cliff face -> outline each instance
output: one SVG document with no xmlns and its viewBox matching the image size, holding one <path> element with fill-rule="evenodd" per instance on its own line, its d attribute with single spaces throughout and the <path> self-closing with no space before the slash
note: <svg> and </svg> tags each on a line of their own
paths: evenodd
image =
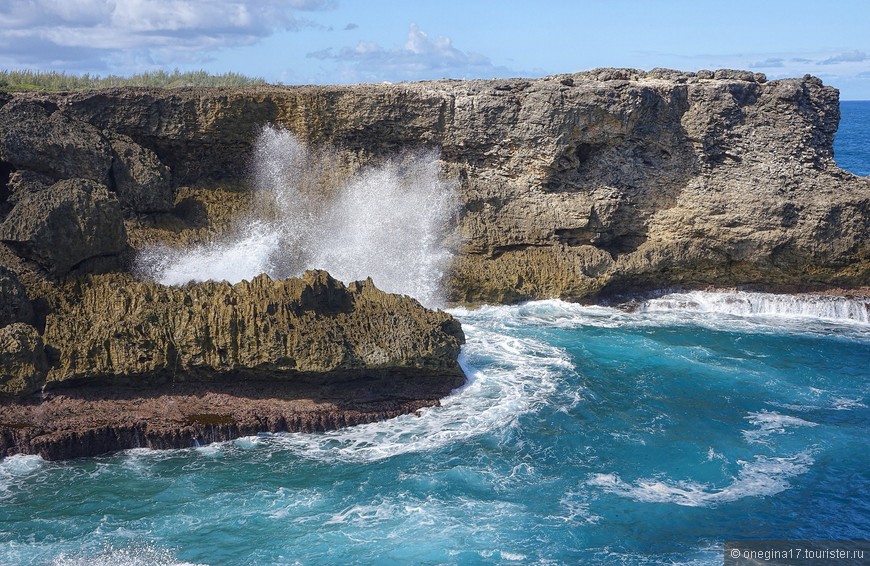
<svg viewBox="0 0 870 566">
<path fill-rule="evenodd" d="M 402 147 L 434 147 L 440 149 L 445 174 L 460 180 L 462 209 L 458 230 L 462 243 L 447 284 L 454 302 L 508 301 L 555 296 L 577 299 L 604 292 L 675 285 L 753 285 L 764 288 L 862 286 L 870 283 L 870 182 L 840 171 L 833 162 L 832 143 L 839 119 L 838 92 L 812 77 L 767 82 L 761 76 L 735 71 L 688 73 L 608 69 L 535 80 L 443 81 L 391 85 L 159 91 L 127 89 L 42 97 L 42 102 L 74 122 L 132 140 L 169 167 L 175 185 L 215 186 L 244 183 L 253 140 L 263 123 L 284 126 L 312 144 L 330 144 L 352 154 L 358 162 L 374 161 Z"/>
</svg>

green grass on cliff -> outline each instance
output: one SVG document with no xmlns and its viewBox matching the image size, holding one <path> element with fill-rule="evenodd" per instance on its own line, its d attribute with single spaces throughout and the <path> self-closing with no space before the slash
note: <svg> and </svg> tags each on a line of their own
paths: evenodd
<svg viewBox="0 0 870 566">
<path fill-rule="evenodd" d="M 0 91 L 63 91 L 97 89 L 124 86 L 166 88 L 172 88 L 192 86 L 199 87 L 228 87 L 262 85 L 267 83 L 264 79 L 257 77 L 248 77 L 238 73 L 210 74 L 203 70 L 188 72 L 182 72 L 176 69 L 171 72 L 160 70 L 124 77 L 113 75 L 102 77 L 98 75 L 75 75 L 54 71 L 45 72 L 28 70 L 20 71 L 0 70 Z"/>
</svg>

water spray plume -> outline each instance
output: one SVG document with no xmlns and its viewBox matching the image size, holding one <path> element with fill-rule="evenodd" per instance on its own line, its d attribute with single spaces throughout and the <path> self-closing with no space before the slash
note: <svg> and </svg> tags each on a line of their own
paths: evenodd
<svg viewBox="0 0 870 566">
<path fill-rule="evenodd" d="M 410 295 L 430 306 L 441 305 L 441 278 L 452 256 L 448 242 L 451 222 L 457 211 L 456 183 L 443 179 L 437 151 L 408 151 L 396 155 L 375 166 L 361 168 L 348 177 L 342 175 L 338 152 L 328 148 L 312 149 L 286 130 L 266 126 L 258 138 L 252 157 L 254 192 L 252 214 L 241 218 L 232 238 L 184 249 L 173 249 L 161 246 L 144 249 L 137 258 L 138 269 L 162 284 L 179 285 L 190 281 L 225 280 L 233 283 L 265 273 L 276 279 L 300 275 L 305 269 L 325 269 L 335 277 L 346 282 L 370 277 L 385 291 Z"/>
</svg>

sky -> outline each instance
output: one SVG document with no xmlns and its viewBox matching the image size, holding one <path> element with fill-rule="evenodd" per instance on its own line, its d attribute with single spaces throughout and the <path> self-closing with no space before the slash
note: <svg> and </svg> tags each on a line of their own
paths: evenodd
<svg viewBox="0 0 870 566">
<path fill-rule="evenodd" d="M 0 0 L 0 69 L 55 70 L 76 73 L 129 75 L 150 70 L 204 70 L 215 73 L 236 72 L 284 84 L 337 84 L 455 78 L 534 77 L 587 70 L 598 67 L 669 68 L 687 71 L 726 68 L 763 72 L 771 79 L 812 75 L 841 90 L 841 100 L 870 100 L 870 1 L 866 0 L 561 0 L 403 0 Z"/>
</svg>

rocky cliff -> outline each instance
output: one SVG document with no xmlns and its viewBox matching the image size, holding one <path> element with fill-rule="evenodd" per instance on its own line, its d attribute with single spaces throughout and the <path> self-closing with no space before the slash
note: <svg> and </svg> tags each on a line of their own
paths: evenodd
<svg viewBox="0 0 870 566">
<path fill-rule="evenodd" d="M 606 69 L 534 80 L 453 81 L 325 87 L 268 87 L 216 90 L 170 90 L 123 89 L 71 94 L 17 95 L 0 108 L 21 131 L 54 131 L 60 138 L 76 127 L 87 133 L 75 163 L 40 164 L 0 143 L 0 160 L 8 172 L 32 168 L 57 180 L 69 174 L 108 182 L 126 211 L 170 210 L 166 184 L 187 191 L 170 237 L 186 230 L 202 230 L 207 204 L 239 197 L 220 189 L 245 187 L 252 144 L 261 125 L 276 123 L 311 143 L 337 147 L 351 163 L 373 162 L 403 147 L 432 147 L 440 150 L 444 174 L 461 182 L 462 209 L 457 228 L 461 243 L 448 282 L 451 300 L 458 302 L 506 302 L 543 297 L 586 298 L 614 292 L 671 286 L 744 285 L 774 289 L 866 286 L 870 277 L 868 230 L 870 219 L 870 182 L 837 169 L 831 145 L 839 121 L 838 92 L 815 78 L 767 81 L 761 75 L 738 71 L 683 73 L 665 70 Z M 136 170 L 131 151 L 122 152 L 116 139 L 145 157 L 140 176 L 152 183 L 132 182 L 118 171 Z M 22 117 L 47 114 L 49 125 L 35 126 Z M 137 239 L 144 221 L 130 222 L 128 228 Z M 225 221 L 219 214 L 211 214 L 212 225 Z M 200 210 L 196 225 L 189 212 Z"/>
</svg>

